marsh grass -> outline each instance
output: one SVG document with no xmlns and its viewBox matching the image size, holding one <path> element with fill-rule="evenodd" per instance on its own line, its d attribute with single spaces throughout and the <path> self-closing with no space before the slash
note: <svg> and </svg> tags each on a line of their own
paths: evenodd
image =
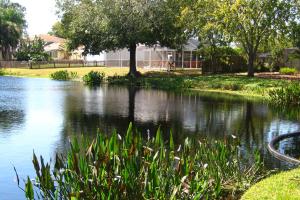
<svg viewBox="0 0 300 200">
<path fill-rule="evenodd" d="M 285 107 L 298 106 L 300 105 L 300 84 L 297 82 L 293 82 L 291 83 L 278 89 L 271 90 L 269 93 L 270 99 L 272 104 L 276 106 L 281 106 Z"/>
<path fill-rule="evenodd" d="M 66 157 L 61 155 L 56 155 L 54 166 L 45 162 L 41 156 L 40 160 L 33 154 L 33 163 L 36 173 L 36 180 L 32 182 L 28 176 L 24 191 L 27 199 L 33 199 L 36 190 L 35 198 L 48 199 L 164 199 L 219 199 L 223 198 L 237 199 L 243 191 L 259 180 L 261 176 L 260 171 L 262 166 L 258 155 L 252 156 L 256 158 L 251 166 L 247 167 L 240 162 L 244 159 L 250 159 L 240 155 L 240 151 L 237 145 L 230 145 L 228 141 L 218 142 L 198 141 L 187 139 L 180 145 L 175 144 L 171 133 L 168 141 L 163 139 L 162 133 L 158 130 L 154 138 L 143 136 L 138 133 L 134 133 L 131 124 L 124 138 L 115 132 L 110 136 L 99 133 L 93 141 L 89 142 L 83 138 L 79 140 L 75 139 L 70 145 L 70 149 Z"/>
<path fill-rule="evenodd" d="M 269 90 L 277 89 L 289 83 L 288 81 L 282 80 L 277 80 L 258 78 L 250 78 L 245 76 L 229 75 L 188 75 L 160 73 L 145 73 L 142 77 L 133 79 L 129 77 L 123 76 L 112 76 L 107 79 L 109 84 L 118 85 L 128 85 L 147 88 L 170 90 L 188 90 L 192 89 L 199 90 L 216 90 L 222 92 L 226 92 L 235 93 L 239 95 L 249 96 L 253 95 L 254 96 L 268 97 Z"/>
</svg>

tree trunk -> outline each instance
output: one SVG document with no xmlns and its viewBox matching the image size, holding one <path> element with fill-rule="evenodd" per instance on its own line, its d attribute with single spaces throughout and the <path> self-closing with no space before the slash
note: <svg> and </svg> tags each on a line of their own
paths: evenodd
<svg viewBox="0 0 300 200">
<path fill-rule="evenodd" d="M 129 75 L 134 76 L 138 75 L 137 74 L 136 63 L 136 44 L 131 44 L 130 47 L 129 52 L 130 50 L 130 68 Z"/>
<path fill-rule="evenodd" d="M 248 58 L 248 76 L 250 77 L 254 77 L 254 63 L 256 54 L 254 53 L 249 53 Z"/>
</svg>

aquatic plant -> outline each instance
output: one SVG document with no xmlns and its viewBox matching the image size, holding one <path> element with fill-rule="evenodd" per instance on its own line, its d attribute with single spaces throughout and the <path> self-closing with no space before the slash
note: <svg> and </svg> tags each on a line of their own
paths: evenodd
<svg viewBox="0 0 300 200">
<path fill-rule="evenodd" d="M 192 140 L 187 138 L 183 144 L 175 144 L 171 133 L 168 141 L 164 140 L 162 133 L 158 130 L 155 137 L 145 136 L 134 132 L 131 123 L 124 137 L 115 132 L 110 136 L 99 133 L 91 143 L 84 138 L 75 139 L 70 144 L 70 149 L 66 157 L 57 154 L 54 165 L 45 162 L 42 156 L 39 161 L 34 153 L 33 158 L 33 163 L 36 173 L 36 178 L 33 182 L 28 176 L 24 191 L 27 199 L 33 199 L 36 190 L 36 198 L 49 199 L 167 199 L 217 199 L 224 198 L 237 199 L 240 194 L 260 179 L 261 164 L 259 156 L 255 155 L 251 166 L 243 165 L 241 160 L 250 158 L 241 156 L 238 146 L 228 142 L 212 141 L 214 142 Z M 227 140 L 236 140 L 232 138 Z"/>
<path fill-rule="evenodd" d="M 54 80 L 57 80 L 66 81 L 71 79 L 71 77 L 68 71 L 66 70 L 59 70 L 61 71 L 57 71 L 51 74 L 50 73 L 50 78 Z"/>
<path fill-rule="evenodd" d="M 83 77 L 83 80 L 86 85 L 95 86 L 100 85 L 103 81 L 105 77 L 105 74 L 103 72 L 91 71 Z"/>
<path fill-rule="evenodd" d="M 270 99 L 272 104 L 279 106 L 299 106 L 300 104 L 300 84 L 297 82 L 292 82 L 284 86 L 279 89 L 275 89 L 270 91 L 269 93 Z"/>
</svg>

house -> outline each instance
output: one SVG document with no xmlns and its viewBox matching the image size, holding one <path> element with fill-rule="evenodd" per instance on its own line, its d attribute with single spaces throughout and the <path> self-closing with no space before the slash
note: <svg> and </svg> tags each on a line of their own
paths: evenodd
<svg viewBox="0 0 300 200">
<path fill-rule="evenodd" d="M 168 67 L 169 62 L 171 57 L 176 67 L 185 68 L 200 68 L 200 61 L 199 54 L 197 54 L 197 50 L 199 45 L 199 41 L 195 39 L 189 39 L 186 45 L 184 45 L 182 50 L 179 51 L 175 49 L 171 49 L 166 47 L 162 47 L 158 45 L 151 47 L 142 44 L 138 45 L 136 52 L 136 58 L 137 66 L 141 67 L 164 68 Z M 113 51 L 107 52 L 102 54 L 102 60 L 106 66 L 110 66 L 127 67 L 129 66 L 129 61 L 130 55 L 128 49 L 121 49 L 123 50 Z"/>
<path fill-rule="evenodd" d="M 66 46 L 67 40 L 65 39 L 54 36 L 47 34 L 43 34 L 39 35 L 36 35 L 45 42 L 45 44 L 44 48 L 45 52 L 49 54 L 53 60 L 84 60 L 84 56 L 82 55 L 83 51 L 83 47 L 79 47 L 79 48 L 73 51 L 68 51 Z"/>
<path fill-rule="evenodd" d="M 258 56 L 258 63 L 262 64 L 267 67 L 268 67 L 275 64 L 276 66 L 281 67 L 285 67 L 296 68 L 299 72 L 300 70 L 300 52 L 299 48 L 293 47 L 289 48 L 285 48 L 282 52 L 281 56 L 277 57 L 276 57 L 275 61 L 271 53 L 267 52 L 268 53 L 260 53 Z"/>
<path fill-rule="evenodd" d="M 66 46 L 66 41 L 65 39 L 54 36 L 47 34 L 42 34 L 37 36 L 45 42 L 45 44 L 44 48 L 45 52 L 49 54 L 53 60 L 68 60 L 69 58 L 69 53 L 66 49 L 65 44 Z"/>
</svg>

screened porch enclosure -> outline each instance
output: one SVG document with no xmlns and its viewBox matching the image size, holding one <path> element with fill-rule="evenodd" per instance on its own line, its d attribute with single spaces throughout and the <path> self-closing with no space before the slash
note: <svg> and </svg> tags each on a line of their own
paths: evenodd
<svg viewBox="0 0 300 200">
<path fill-rule="evenodd" d="M 177 68 L 201 68 L 202 64 L 199 54 L 197 53 L 198 41 L 193 40 L 193 44 L 190 39 L 188 44 L 184 46 L 183 50 L 180 51 L 163 47 L 148 47 L 144 45 L 138 45 L 136 52 L 136 63 L 138 67 L 153 68 L 168 68 L 170 64 Z M 129 52 L 127 49 L 123 49 L 123 50 L 108 52 L 104 54 L 104 62 L 106 66 L 119 67 L 129 67 Z M 173 58 L 170 61 L 170 55 Z"/>
</svg>

